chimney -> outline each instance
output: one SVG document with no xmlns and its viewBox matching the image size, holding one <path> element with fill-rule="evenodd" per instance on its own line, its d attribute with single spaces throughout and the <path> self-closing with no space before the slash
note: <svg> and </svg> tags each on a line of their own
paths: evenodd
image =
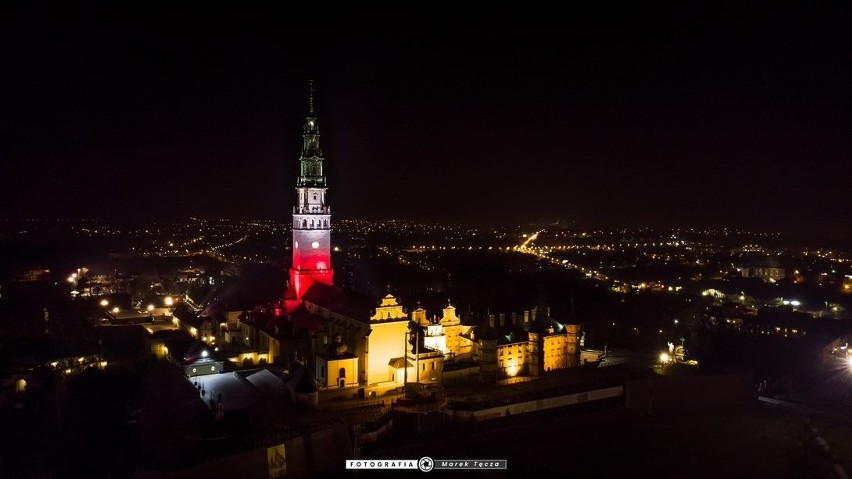
<svg viewBox="0 0 852 479">
<path fill-rule="evenodd" d="M 547 312 L 547 317 L 550 318 L 551 316 L 551 310 L 550 306 L 547 306 L 546 310 Z"/>
<path fill-rule="evenodd" d="M 510 325 L 516 325 L 517 323 L 517 314 L 516 312 L 512 312 L 511 315 Z"/>
<path fill-rule="evenodd" d="M 505 313 L 501 313 L 499 314 L 499 318 L 500 326 L 501 328 L 505 326 Z"/>
<path fill-rule="evenodd" d="M 524 319 L 524 323 L 527 324 L 530 322 L 530 311 L 528 310 L 524 310 L 523 315 Z"/>
<path fill-rule="evenodd" d="M 494 314 L 490 314 L 488 315 L 489 321 L 489 326 L 492 328 L 494 328 L 495 324 L 494 323 L 495 318 Z"/>
</svg>

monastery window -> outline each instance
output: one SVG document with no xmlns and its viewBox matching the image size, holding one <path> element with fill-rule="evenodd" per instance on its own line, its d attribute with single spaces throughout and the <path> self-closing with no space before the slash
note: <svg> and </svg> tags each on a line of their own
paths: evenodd
<svg viewBox="0 0 852 479">
<path fill-rule="evenodd" d="M 435 362 L 433 362 L 435 361 L 431 362 L 431 369 L 434 370 L 435 368 Z"/>
<path fill-rule="evenodd" d="M 425 371 L 426 370 L 426 366 L 425 362 L 422 366 L 422 371 Z"/>
<path fill-rule="evenodd" d="M 303 220 L 302 224 L 302 228 L 307 228 L 307 220 Z"/>
</svg>

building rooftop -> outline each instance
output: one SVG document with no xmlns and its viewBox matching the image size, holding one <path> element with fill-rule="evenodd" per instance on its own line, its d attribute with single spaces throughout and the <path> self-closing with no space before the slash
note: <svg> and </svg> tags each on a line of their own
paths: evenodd
<svg viewBox="0 0 852 479">
<path fill-rule="evenodd" d="M 498 345 L 502 345 L 528 341 L 529 337 L 527 330 L 520 324 L 513 324 L 499 329 L 497 333 Z"/>
<path fill-rule="evenodd" d="M 311 303 L 347 317 L 361 321 L 366 323 L 370 322 L 371 313 L 376 307 L 379 304 L 377 298 L 341 288 L 320 283 L 314 283 L 308 290 L 302 299 L 306 302 Z"/>
<path fill-rule="evenodd" d="M 545 335 L 548 334 L 559 334 L 564 332 L 564 328 L 563 324 L 550 317 L 544 315 L 540 315 L 530 324 L 529 331 Z"/>
</svg>

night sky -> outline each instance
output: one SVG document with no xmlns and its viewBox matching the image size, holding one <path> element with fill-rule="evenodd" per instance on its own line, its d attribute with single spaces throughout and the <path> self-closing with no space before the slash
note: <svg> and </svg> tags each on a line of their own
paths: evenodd
<svg viewBox="0 0 852 479">
<path fill-rule="evenodd" d="M 214 12 L 207 1 L 190 8 L 146 2 L 136 9 L 96 2 L 87 7 L 5 7 L 0 35 L 3 60 L 0 105 L 0 218 L 44 217 L 121 219 L 238 218 L 287 219 L 292 204 L 309 80 L 313 78 L 333 211 L 337 218 L 401 218 L 448 221 L 525 223 L 560 221 L 579 225 L 730 226 L 852 234 L 850 181 L 852 177 L 852 34 L 848 2 L 813 7 L 809 2 L 676 2 L 626 10 L 617 3 L 596 2 L 596 8 L 558 12 L 521 4 L 511 7 L 528 10 L 466 13 L 446 6 L 412 5 L 410 10 L 337 12 L 328 6 L 263 8 L 232 5 Z"/>
</svg>

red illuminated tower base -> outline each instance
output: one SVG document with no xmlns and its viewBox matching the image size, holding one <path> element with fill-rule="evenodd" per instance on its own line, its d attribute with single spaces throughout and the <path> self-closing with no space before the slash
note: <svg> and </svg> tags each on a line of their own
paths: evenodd
<svg viewBox="0 0 852 479">
<path fill-rule="evenodd" d="M 290 284 L 293 291 L 293 297 L 289 299 L 301 299 L 305 292 L 316 282 L 330 285 L 333 284 L 333 270 L 298 271 L 294 269 L 290 269 Z"/>
</svg>

